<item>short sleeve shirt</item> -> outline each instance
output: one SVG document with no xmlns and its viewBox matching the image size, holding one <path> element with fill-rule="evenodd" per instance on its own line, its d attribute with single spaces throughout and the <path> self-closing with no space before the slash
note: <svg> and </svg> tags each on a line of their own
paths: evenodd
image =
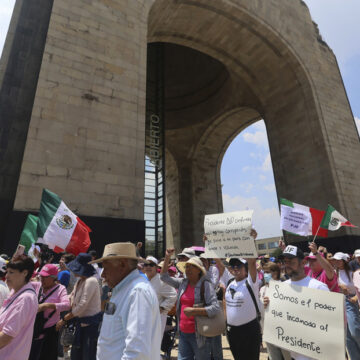
<svg viewBox="0 0 360 360">
<path fill-rule="evenodd" d="M 254 320 L 257 316 L 255 305 L 249 292 L 246 285 L 246 280 L 247 280 L 253 291 L 256 300 L 259 298 L 259 290 L 257 284 L 252 281 L 250 274 L 246 277 L 248 278 L 238 282 L 234 279 L 229 285 L 226 290 L 225 296 L 226 306 L 227 324 L 234 326 L 238 326 L 246 324 Z"/>
<path fill-rule="evenodd" d="M 0 359 L 23 360 L 28 358 L 30 352 L 32 341 L 34 323 L 38 308 L 38 302 L 36 293 L 31 283 L 25 285 L 16 293 L 11 292 L 9 297 L 5 301 L 2 308 L 0 310 L 0 331 L 13 338 L 11 342 L 0 350 Z M 6 309 L 6 306 L 16 297 L 13 303 Z M 18 297 L 17 294 L 21 294 Z"/>
<path fill-rule="evenodd" d="M 317 273 L 311 272 L 313 271 L 309 268 L 308 267 L 307 274 L 308 276 L 317 280 L 327 285 L 330 291 L 333 292 L 340 292 L 338 285 L 338 278 L 335 272 L 334 271 L 334 276 L 332 280 L 329 280 L 327 277 L 325 269 Z"/>
</svg>

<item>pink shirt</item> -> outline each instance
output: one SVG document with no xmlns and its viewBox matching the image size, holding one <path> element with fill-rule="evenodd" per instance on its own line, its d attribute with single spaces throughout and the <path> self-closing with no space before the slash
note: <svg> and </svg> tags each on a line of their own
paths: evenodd
<svg viewBox="0 0 360 360">
<path fill-rule="evenodd" d="M 37 296 L 34 291 L 28 290 L 26 291 L 16 298 L 5 312 L 6 307 L 16 296 L 12 290 L 0 310 L 0 331 L 13 338 L 9 344 L 0 350 L 0 359 L 13 360 L 23 360 L 28 358 L 30 352 L 32 341 L 34 323 L 38 308 L 38 303 Z M 32 284 L 28 283 L 21 288 L 18 293 L 26 289 L 31 289 L 34 290 Z"/>
<path fill-rule="evenodd" d="M 194 305 L 195 298 L 194 297 L 194 292 L 195 288 L 188 285 L 180 300 L 181 305 L 180 322 L 180 330 L 184 333 L 195 333 L 195 318 L 193 317 L 187 317 L 184 313 L 184 309 L 188 307 L 193 307 Z"/>
<path fill-rule="evenodd" d="M 55 304 L 56 308 L 56 312 L 52 316 L 45 324 L 44 328 L 48 328 L 54 326 L 60 319 L 60 312 L 66 311 L 70 309 L 70 301 L 65 287 L 60 284 L 56 284 L 55 286 L 46 292 L 42 293 L 45 297 L 52 292 L 54 288 L 58 286 L 57 290 L 50 295 L 43 303 L 51 303 Z M 41 282 L 33 282 L 32 284 L 38 296 L 41 287 Z M 45 310 L 44 313 L 45 318 L 49 317 L 53 310 Z"/>
<path fill-rule="evenodd" d="M 353 273 L 353 283 L 355 287 L 356 293 L 358 300 L 360 306 L 360 270 L 358 270 Z"/>
<path fill-rule="evenodd" d="M 326 275 L 326 271 L 324 270 L 318 273 L 313 273 L 310 267 L 305 266 L 305 272 L 309 277 L 314 278 L 323 283 L 326 284 L 331 292 L 340 292 L 338 285 L 338 281 L 336 273 L 334 271 L 334 276 L 332 280 L 329 280 Z"/>
</svg>

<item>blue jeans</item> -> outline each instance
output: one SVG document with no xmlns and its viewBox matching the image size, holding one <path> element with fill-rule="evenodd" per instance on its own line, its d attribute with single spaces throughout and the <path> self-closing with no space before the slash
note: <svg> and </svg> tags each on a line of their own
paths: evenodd
<svg viewBox="0 0 360 360">
<path fill-rule="evenodd" d="M 195 333 L 190 333 L 190 334 L 179 331 L 178 359 L 179 360 L 207 360 L 211 359 L 210 351 L 211 345 L 209 339 L 211 338 L 207 338 L 205 344 L 200 348 L 198 347 Z"/>
<path fill-rule="evenodd" d="M 359 307 L 358 303 L 353 304 L 346 298 L 345 306 L 346 304 L 347 324 L 346 346 L 351 359 L 360 359 L 360 320 Z"/>
<path fill-rule="evenodd" d="M 214 360 L 223 360 L 222 343 L 222 338 L 220 334 L 219 336 L 217 336 L 209 338 L 209 339 L 211 346 L 211 359 Z"/>
</svg>

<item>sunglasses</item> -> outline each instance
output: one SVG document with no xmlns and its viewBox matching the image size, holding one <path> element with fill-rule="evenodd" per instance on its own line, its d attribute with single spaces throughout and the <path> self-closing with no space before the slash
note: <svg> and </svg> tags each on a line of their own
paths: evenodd
<svg viewBox="0 0 360 360">
<path fill-rule="evenodd" d="M 150 267 L 154 267 L 157 265 L 153 263 L 149 263 L 151 264 L 144 264 L 145 267 L 150 266 Z"/>
<path fill-rule="evenodd" d="M 233 270 L 239 270 L 245 265 L 230 265 L 230 268 Z"/>
</svg>

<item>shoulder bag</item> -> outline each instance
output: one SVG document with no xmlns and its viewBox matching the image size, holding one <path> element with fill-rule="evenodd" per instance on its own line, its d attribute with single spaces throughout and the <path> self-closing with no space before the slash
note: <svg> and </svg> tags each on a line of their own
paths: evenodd
<svg viewBox="0 0 360 360">
<path fill-rule="evenodd" d="M 220 335 L 224 333 L 226 329 L 226 325 L 222 301 L 218 301 L 220 307 L 220 311 L 212 318 L 205 316 L 195 316 L 197 332 L 201 335 L 207 337 L 214 337 Z M 202 304 L 197 305 L 197 307 L 202 307 L 206 306 L 204 292 L 205 294 L 205 284 L 204 286 L 205 281 L 202 282 L 200 292 Z"/>
</svg>

